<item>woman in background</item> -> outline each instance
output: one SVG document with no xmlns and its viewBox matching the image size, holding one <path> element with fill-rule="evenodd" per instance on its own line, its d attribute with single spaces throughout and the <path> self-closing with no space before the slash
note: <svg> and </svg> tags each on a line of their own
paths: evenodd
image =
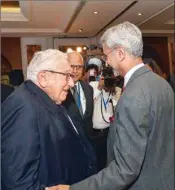
<svg viewBox="0 0 175 190">
<path fill-rule="evenodd" d="M 146 66 L 151 70 L 158 75 L 162 77 L 166 80 L 167 76 L 166 73 L 163 72 L 160 67 L 156 62 L 154 59 L 150 58 L 144 58 L 143 61 Z"/>
</svg>

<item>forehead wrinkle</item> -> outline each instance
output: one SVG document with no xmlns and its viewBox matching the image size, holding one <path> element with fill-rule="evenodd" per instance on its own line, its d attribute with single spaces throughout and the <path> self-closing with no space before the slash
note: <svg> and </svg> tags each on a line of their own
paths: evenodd
<svg viewBox="0 0 175 190">
<path fill-rule="evenodd" d="M 57 64 L 57 71 L 63 72 L 61 71 L 66 72 L 72 72 L 71 66 L 70 65 L 68 61 L 63 61 L 65 62 L 61 64 Z"/>
</svg>

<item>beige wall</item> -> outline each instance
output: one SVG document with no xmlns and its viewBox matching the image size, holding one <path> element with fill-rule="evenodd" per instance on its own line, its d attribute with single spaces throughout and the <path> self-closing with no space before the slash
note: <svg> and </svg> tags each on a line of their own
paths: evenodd
<svg viewBox="0 0 175 190">
<path fill-rule="evenodd" d="M 174 34 L 169 34 L 168 37 L 168 42 L 171 43 L 175 43 L 175 38 Z"/>
</svg>

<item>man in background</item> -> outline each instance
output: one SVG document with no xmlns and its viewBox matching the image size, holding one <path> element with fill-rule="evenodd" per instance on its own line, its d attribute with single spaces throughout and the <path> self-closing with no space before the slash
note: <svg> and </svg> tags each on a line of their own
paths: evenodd
<svg viewBox="0 0 175 190">
<path fill-rule="evenodd" d="M 85 69 L 85 72 L 84 81 L 89 84 L 91 81 L 96 81 L 99 74 L 98 70 L 98 66 L 93 64 L 89 64 L 91 65 L 87 65 Z"/>
<path fill-rule="evenodd" d="M 73 79 L 75 84 L 74 88 L 71 88 L 68 93 L 68 95 L 66 99 L 63 104 L 65 108 L 66 108 L 73 119 L 82 126 L 83 131 L 84 129 L 85 134 L 90 141 L 92 133 L 92 128 L 93 124 L 92 124 L 93 104 L 93 91 L 92 87 L 85 82 L 81 80 L 83 74 L 84 66 L 84 62 L 82 57 L 80 53 L 74 52 L 69 52 L 71 53 L 67 53 L 68 57 L 68 60 L 70 64 L 72 69 Z"/>
<path fill-rule="evenodd" d="M 101 72 L 103 65 L 103 63 L 101 59 L 94 57 L 90 59 L 89 58 L 87 65 L 88 66 L 92 65 L 96 65 L 98 68 L 98 73 L 97 71 L 98 74 L 96 78 L 97 81 L 101 80 L 100 79 Z"/>
</svg>

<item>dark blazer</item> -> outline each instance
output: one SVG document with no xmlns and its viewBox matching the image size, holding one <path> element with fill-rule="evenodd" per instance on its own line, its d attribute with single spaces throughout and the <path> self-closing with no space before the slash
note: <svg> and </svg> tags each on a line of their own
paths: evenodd
<svg viewBox="0 0 175 190">
<path fill-rule="evenodd" d="M 14 91 L 14 88 L 11 86 L 4 84 L 1 83 L 1 103 L 3 103 L 6 98 Z"/>
<path fill-rule="evenodd" d="M 71 186 L 70 190 L 174 190 L 174 94 L 172 89 L 168 83 L 162 78 L 152 72 L 144 66 L 135 71 L 129 80 L 124 91 L 119 100 L 116 109 L 113 123 L 111 124 L 108 139 L 108 167 L 97 174 L 83 181 Z"/>
<path fill-rule="evenodd" d="M 68 111 L 72 118 L 74 118 L 75 121 L 81 125 L 86 135 L 89 139 L 92 133 L 92 129 L 93 125 L 92 121 L 93 109 L 93 90 L 91 86 L 85 82 L 84 81 L 80 81 L 81 86 L 84 92 L 86 100 L 86 110 L 84 115 L 83 116 L 83 117 L 81 116 L 77 106 L 75 102 L 72 94 L 70 90 L 69 91 L 68 95 L 66 99 L 63 104 L 64 106 Z"/>
<path fill-rule="evenodd" d="M 30 81 L 26 81 L 23 85 L 16 90 L 2 105 L 2 114 L 1 118 L 2 130 L 2 136 L 1 140 L 2 148 L 2 156 L 1 160 L 2 164 L 1 168 L 2 180 L 2 189 L 5 190 L 9 189 L 18 190 L 38 190 L 42 189 L 42 186 L 52 186 L 58 184 L 71 184 L 80 181 L 96 172 L 96 163 L 94 153 L 92 147 L 83 135 L 80 127 L 76 126 L 78 133 L 77 133 L 68 119 L 66 110 L 60 106 L 55 104 L 40 88 Z"/>
</svg>

